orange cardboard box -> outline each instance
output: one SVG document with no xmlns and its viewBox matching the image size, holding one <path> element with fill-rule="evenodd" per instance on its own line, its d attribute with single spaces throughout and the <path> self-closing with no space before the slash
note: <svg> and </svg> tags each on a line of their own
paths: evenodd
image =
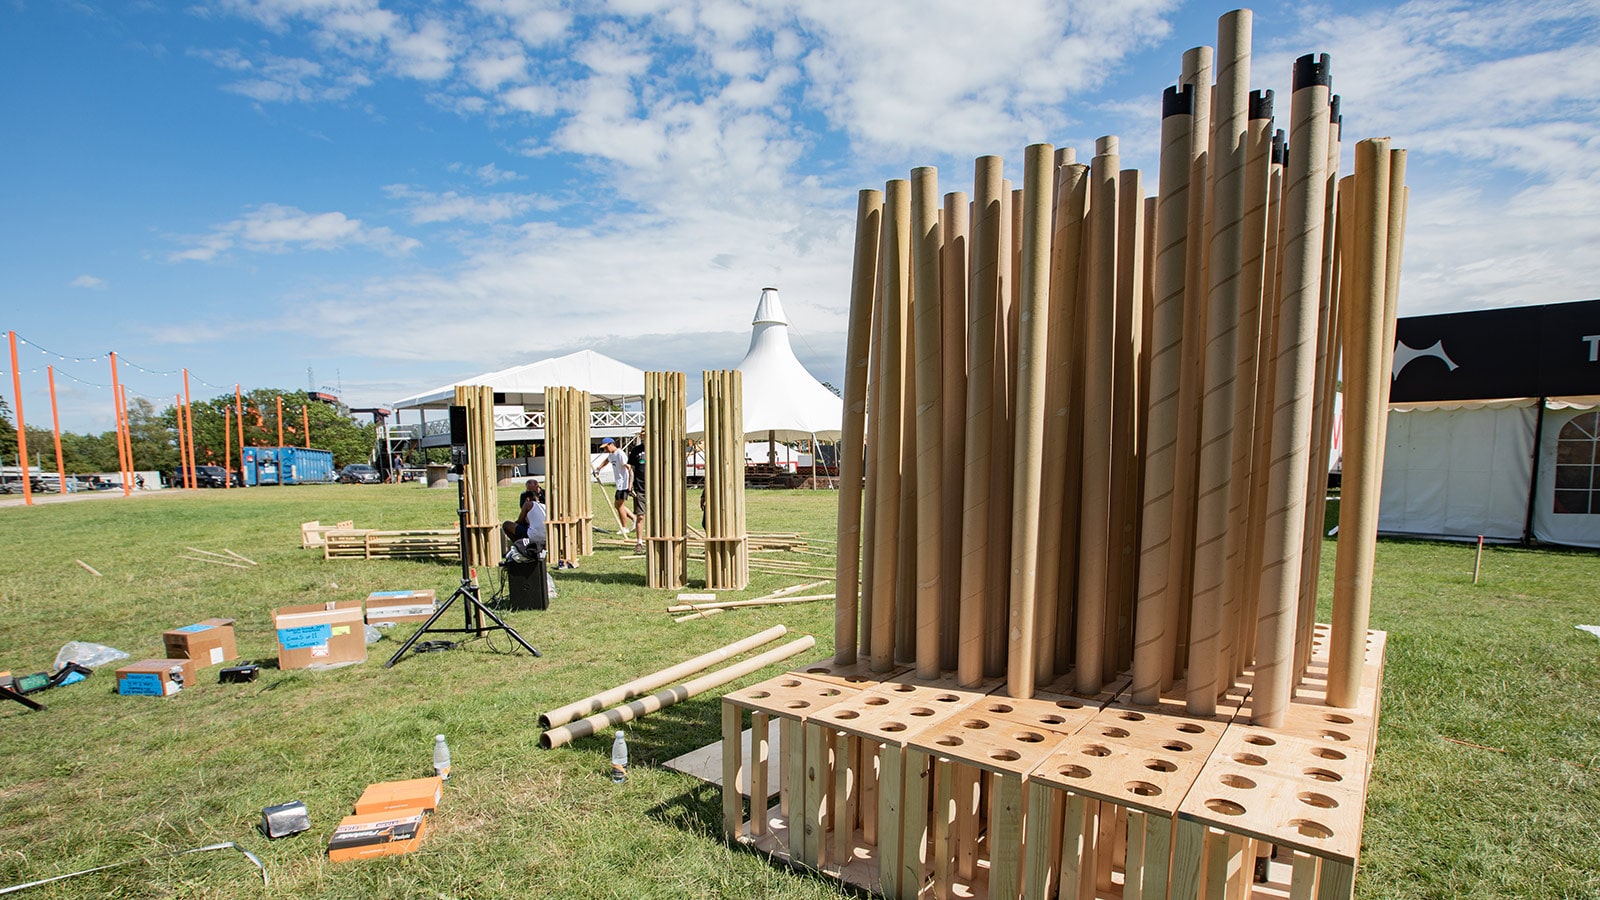
<svg viewBox="0 0 1600 900">
<path fill-rule="evenodd" d="M 336 829 L 328 844 L 328 856 L 333 862 L 409 853 L 418 848 L 426 827 L 426 815 L 418 809 L 350 816 L 344 818 Z"/>
<path fill-rule="evenodd" d="M 437 806 L 441 798 L 442 779 L 437 776 L 410 780 L 377 783 L 369 785 L 355 804 L 355 814 L 392 812 L 403 810 L 418 810 L 431 813 Z"/>
<path fill-rule="evenodd" d="M 191 687 L 196 684 L 196 665 L 193 659 L 168 659 L 139 660 L 116 669 L 117 693 L 126 696 L 146 696 L 165 697 L 178 693 L 183 687 Z"/>
<path fill-rule="evenodd" d="M 274 628 L 277 636 L 279 668 L 284 670 L 314 667 L 331 667 L 343 664 L 365 662 L 367 658 L 362 600 L 347 600 L 278 608 L 274 613 Z"/>
<path fill-rule="evenodd" d="M 196 624 L 163 632 L 163 640 L 168 658 L 180 658 L 194 660 L 198 669 L 224 663 L 238 658 L 233 619 L 211 618 Z"/>
</svg>

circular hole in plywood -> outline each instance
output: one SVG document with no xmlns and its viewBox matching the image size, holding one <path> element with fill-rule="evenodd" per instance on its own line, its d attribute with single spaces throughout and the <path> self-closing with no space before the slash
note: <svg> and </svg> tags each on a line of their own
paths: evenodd
<svg viewBox="0 0 1600 900">
<path fill-rule="evenodd" d="M 1161 788 L 1148 782 L 1140 781 L 1132 781 L 1124 784 L 1124 789 L 1129 793 L 1143 797 L 1154 797 L 1160 795 L 1162 792 Z"/>
<path fill-rule="evenodd" d="M 1159 758 L 1153 758 L 1144 761 L 1144 767 L 1153 771 L 1168 772 L 1172 772 L 1177 769 L 1177 765 L 1173 761 Z"/>
<path fill-rule="evenodd" d="M 1268 761 L 1264 758 L 1255 754 L 1245 753 L 1235 753 L 1231 759 L 1243 765 L 1254 766 L 1264 766 Z"/>
<path fill-rule="evenodd" d="M 864 676 L 855 675 L 853 676 L 849 676 L 845 679 L 848 683 L 857 684 L 867 683 L 872 680 Z"/>
<path fill-rule="evenodd" d="M 1038 721 L 1042 724 L 1047 725 L 1057 725 L 1064 724 L 1066 720 L 1061 716 L 1053 714 L 1049 714 L 1038 717 Z"/>
<path fill-rule="evenodd" d="M 1261 734 L 1251 734 L 1245 738 L 1246 743 L 1257 746 L 1267 747 L 1276 745 L 1277 741 L 1269 736 Z"/>
<path fill-rule="evenodd" d="M 1325 721 L 1335 724 L 1341 724 L 1346 725 L 1353 724 L 1354 721 L 1352 717 L 1346 715 L 1335 713 L 1324 714 Z"/>
<path fill-rule="evenodd" d="M 853 710 L 845 709 L 841 710 L 831 711 L 831 715 L 835 718 L 841 720 L 851 720 L 859 717 L 860 714 Z"/>
<path fill-rule="evenodd" d="M 1333 798 L 1323 794 L 1308 791 L 1297 794 L 1297 798 L 1304 804 L 1322 809 L 1331 809 L 1339 806 L 1338 801 Z"/>
<path fill-rule="evenodd" d="M 1322 759 L 1338 761 L 1346 759 L 1346 753 L 1329 747 L 1317 747 L 1310 752 L 1315 756 Z"/>
<path fill-rule="evenodd" d="M 1333 833 L 1331 829 L 1321 823 L 1306 819 L 1293 819 L 1288 823 L 1297 830 L 1298 834 L 1304 837 L 1318 839 L 1324 839 L 1332 837 Z"/>
<path fill-rule="evenodd" d="M 778 683 L 781 687 L 790 688 L 798 687 L 802 685 L 801 681 L 797 679 L 786 679 Z"/>
<path fill-rule="evenodd" d="M 924 707 L 917 707 L 911 709 L 908 711 L 909 715 L 916 717 L 926 717 L 934 715 L 934 710 Z"/>
<path fill-rule="evenodd" d="M 1095 744 L 1091 744 L 1082 748 L 1081 754 L 1096 757 L 1105 757 L 1111 754 L 1110 749 L 1102 745 Z"/>
<path fill-rule="evenodd" d="M 1092 773 L 1090 769 L 1077 765 L 1065 765 L 1058 768 L 1058 774 L 1064 777 L 1081 779 L 1090 777 Z"/>
<path fill-rule="evenodd" d="M 1241 815 L 1246 811 L 1243 806 L 1233 801 L 1220 798 L 1213 798 L 1205 801 L 1205 806 L 1210 810 L 1219 814 L 1233 816 Z"/>
<path fill-rule="evenodd" d="M 1303 774 L 1316 780 L 1326 782 L 1339 782 L 1343 780 L 1343 776 L 1330 770 L 1316 767 L 1308 767 L 1303 770 Z"/>
<path fill-rule="evenodd" d="M 890 733 L 895 733 L 906 730 L 907 726 L 902 723 L 891 721 L 881 724 L 881 730 Z"/>
<path fill-rule="evenodd" d="M 1176 725 L 1177 730 L 1184 733 L 1195 734 L 1206 732 L 1204 726 L 1194 723 L 1187 722 Z"/>
<path fill-rule="evenodd" d="M 807 708 L 812 704 L 806 700 L 792 700 L 784 704 L 785 708 L 792 709 L 803 709 Z"/>
<path fill-rule="evenodd" d="M 808 668 L 804 671 L 808 674 L 827 674 L 830 670 L 826 667 L 814 667 L 812 668 Z"/>
<path fill-rule="evenodd" d="M 1044 736 L 1038 732 L 1028 731 L 1023 731 L 1014 734 L 1013 739 L 1020 742 L 1029 743 L 1038 743 L 1044 741 Z"/>
<path fill-rule="evenodd" d="M 960 698 L 956 695 L 947 693 L 939 695 L 933 699 L 937 702 L 948 703 L 960 701 Z"/>
<path fill-rule="evenodd" d="M 1186 752 L 1192 749 L 1192 745 L 1182 741 L 1173 740 L 1162 743 L 1162 748 L 1174 752 Z"/>
<path fill-rule="evenodd" d="M 762 690 L 755 690 L 750 692 L 746 695 L 752 699 L 764 699 L 771 696 L 769 692 Z"/>
<path fill-rule="evenodd" d="M 886 698 L 873 696 L 875 697 L 867 697 L 864 702 L 869 706 L 880 706 L 887 705 L 890 701 Z"/>
<path fill-rule="evenodd" d="M 1322 738 L 1338 742 L 1345 742 L 1351 740 L 1350 735 L 1342 732 L 1331 730 L 1323 730 L 1320 734 Z"/>
<path fill-rule="evenodd" d="M 1123 711 L 1118 716 L 1123 720 L 1133 722 L 1143 721 L 1146 717 L 1141 713 L 1130 711 Z"/>
<path fill-rule="evenodd" d="M 828 688 L 822 691 L 822 696 L 830 697 L 839 696 L 842 692 L 835 688 Z"/>
<path fill-rule="evenodd" d="M 935 743 L 941 746 L 952 747 L 961 746 L 964 742 L 960 737 L 953 735 L 943 735 L 935 740 Z"/>
<path fill-rule="evenodd" d="M 1101 736 L 1112 738 L 1124 738 L 1129 736 L 1130 732 L 1125 729 L 1114 727 L 1107 727 L 1101 730 Z"/>
<path fill-rule="evenodd" d="M 1256 782 L 1250 778 L 1237 774 L 1229 773 L 1221 776 L 1220 781 L 1226 786 L 1237 789 L 1251 789 L 1256 786 Z"/>
<path fill-rule="evenodd" d="M 915 686 L 907 684 L 895 684 L 893 688 L 894 691 L 902 693 L 914 692 L 917 688 Z"/>
<path fill-rule="evenodd" d="M 981 719 L 969 719 L 961 722 L 961 727 L 971 730 L 981 730 L 989 727 L 989 723 Z"/>
<path fill-rule="evenodd" d="M 1003 703 L 991 703 L 985 707 L 987 711 L 999 714 L 1009 713 L 1015 708 L 1010 705 Z"/>
<path fill-rule="evenodd" d="M 1015 761 L 1020 759 L 1020 754 L 1015 751 L 1007 749 L 1001 749 L 997 750 L 993 750 L 988 754 L 990 758 L 999 761 Z"/>
<path fill-rule="evenodd" d="M 1068 699 L 1056 701 L 1055 705 L 1059 708 L 1071 710 L 1078 710 L 1083 708 L 1083 703 L 1073 700 Z"/>
</svg>

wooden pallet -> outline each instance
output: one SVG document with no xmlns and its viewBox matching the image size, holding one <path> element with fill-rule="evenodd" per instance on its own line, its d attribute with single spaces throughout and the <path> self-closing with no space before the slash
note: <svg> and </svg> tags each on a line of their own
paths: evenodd
<svg viewBox="0 0 1600 900">
<path fill-rule="evenodd" d="M 457 529 L 419 530 L 383 530 L 350 529 L 325 531 L 323 535 L 324 559 L 442 558 L 458 559 L 460 552 L 459 535 Z"/>
<path fill-rule="evenodd" d="M 317 520 L 301 524 L 301 531 L 302 549 L 315 549 L 323 546 L 325 533 L 336 530 L 354 530 L 353 520 L 345 520 L 333 525 L 323 525 Z"/>
</svg>

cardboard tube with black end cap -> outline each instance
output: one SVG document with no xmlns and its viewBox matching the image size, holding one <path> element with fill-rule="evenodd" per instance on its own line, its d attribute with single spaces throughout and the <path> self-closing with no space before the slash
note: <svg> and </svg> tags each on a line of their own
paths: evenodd
<svg viewBox="0 0 1600 900">
<path fill-rule="evenodd" d="M 916 383 L 915 408 L 916 515 L 911 523 L 916 540 L 915 659 L 918 678 L 938 678 L 941 668 L 942 581 L 944 540 L 942 487 L 944 474 L 942 458 L 944 404 L 942 394 L 944 370 L 942 351 L 944 325 L 941 308 L 941 233 L 939 223 L 940 203 L 936 168 L 922 166 L 911 171 L 911 241 L 914 306 L 913 375 Z"/>
<path fill-rule="evenodd" d="M 985 596 L 988 586 L 991 444 L 994 421 L 993 396 L 999 279 L 999 219 L 1002 209 L 1002 159 L 986 155 L 975 160 L 974 211 L 972 226 L 972 260 L 968 301 L 968 337 L 967 420 L 963 490 L 963 525 L 958 662 L 958 684 L 968 688 L 983 681 L 984 656 Z"/>
<path fill-rule="evenodd" d="M 547 749 L 558 748 L 574 740 L 589 736 L 602 728 L 617 726 L 691 698 L 746 676 L 767 666 L 792 657 L 813 647 L 816 639 L 807 635 L 758 656 L 629 702 L 624 705 L 546 731 L 540 738 L 540 745 Z"/>
<path fill-rule="evenodd" d="M 1263 727 L 1282 728 L 1294 682 L 1294 650 L 1304 538 L 1306 488 L 1313 462 L 1311 442 L 1321 286 L 1328 130 L 1328 94 L 1331 75 L 1327 58 L 1306 55 L 1295 62 L 1291 115 L 1290 145 L 1295 151 L 1286 166 L 1283 207 L 1283 293 L 1279 303 L 1270 466 L 1258 596 L 1260 603 L 1255 676 L 1250 700 L 1252 722 Z"/>
<path fill-rule="evenodd" d="M 942 236 L 941 257 L 942 383 L 943 417 L 941 494 L 943 503 L 942 525 L 941 614 L 941 669 L 956 670 L 959 648 L 960 571 L 965 457 L 967 371 L 966 367 L 968 308 L 969 201 L 965 192 L 946 193 L 941 221 Z"/>
<path fill-rule="evenodd" d="M 873 418 L 878 430 L 869 435 L 876 460 L 877 489 L 874 545 L 872 626 L 869 637 L 872 671 L 886 671 L 894 666 L 901 524 L 901 449 L 904 322 L 900 319 L 909 289 L 910 201 L 909 182 L 897 179 L 886 183 L 883 238 L 880 247 L 879 290 L 883 327 L 877 341 L 880 414 Z"/>
<path fill-rule="evenodd" d="M 859 191 L 849 318 L 839 460 L 840 483 L 837 516 L 835 639 L 835 663 L 842 666 L 857 662 L 859 596 L 861 576 L 862 495 L 864 467 L 866 402 L 873 309 L 883 200 L 882 192 L 871 189 Z"/>
<path fill-rule="evenodd" d="M 1131 688 L 1133 703 L 1155 705 L 1172 672 L 1170 649 L 1167 592 L 1174 588 L 1169 577 L 1173 523 L 1173 491 L 1183 352 L 1184 288 L 1186 257 L 1194 85 L 1168 87 L 1164 93 L 1158 205 L 1154 259 L 1154 312 L 1151 322 L 1150 395 L 1141 541 L 1141 557 L 1136 598 L 1135 638 Z"/>
</svg>

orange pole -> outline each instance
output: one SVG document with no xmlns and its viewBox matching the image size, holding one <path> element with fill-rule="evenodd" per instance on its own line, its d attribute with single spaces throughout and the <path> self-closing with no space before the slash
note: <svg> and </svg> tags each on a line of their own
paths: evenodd
<svg viewBox="0 0 1600 900">
<path fill-rule="evenodd" d="M 198 477 L 195 468 L 197 462 L 193 429 L 191 399 L 188 372 L 185 367 L 183 371 L 183 402 L 185 414 L 185 422 L 186 436 L 189 450 L 187 459 L 191 484 L 194 488 L 198 489 Z"/>
<path fill-rule="evenodd" d="M 236 401 L 235 410 L 235 427 L 237 431 L 239 458 L 241 477 L 244 469 L 244 461 L 243 454 L 244 446 L 242 397 L 239 384 L 237 382 L 235 388 Z"/>
<path fill-rule="evenodd" d="M 282 403 L 282 398 L 280 394 L 276 399 L 277 441 L 277 446 L 281 447 L 284 445 L 283 432 Z"/>
<path fill-rule="evenodd" d="M 47 374 L 51 399 L 54 445 L 58 472 L 59 490 L 63 496 L 67 493 L 66 480 L 60 434 L 58 408 L 53 373 L 53 366 L 47 366 Z"/>
<path fill-rule="evenodd" d="M 125 497 L 131 495 L 131 485 L 128 473 L 129 466 L 123 441 L 124 420 L 121 389 L 117 371 L 116 355 L 113 350 L 109 355 L 112 381 L 114 413 L 116 425 L 117 445 L 122 484 Z"/>
<path fill-rule="evenodd" d="M 126 460 L 126 470 L 123 475 L 125 496 L 131 492 L 136 472 L 131 443 L 131 422 L 127 409 L 126 388 L 124 384 L 118 392 L 117 407 L 121 423 L 120 442 L 121 457 Z"/>
<path fill-rule="evenodd" d="M 232 435 L 231 410 L 224 405 L 224 431 L 225 443 L 224 466 L 226 475 L 225 480 L 225 488 L 231 489 L 232 483 L 232 472 L 231 468 L 232 462 Z"/>
<path fill-rule="evenodd" d="M 308 411 L 306 406 L 302 404 L 302 421 L 304 441 L 304 448 L 311 449 L 309 426 Z"/>
<path fill-rule="evenodd" d="M 185 436 L 183 421 L 183 410 L 181 396 L 175 394 L 175 426 L 179 458 L 178 465 L 184 471 L 180 486 L 184 489 L 190 489 Z"/>
<path fill-rule="evenodd" d="M 16 415 L 16 426 L 18 437 L 18 449 L 25 505 L 33 505 L 30 473 L 27 458 L 26 440 L 20 382 L 20 375 L 16 345 L 16 336 L 14 331 L 8 332 L 14 392 L 13 396 Z"/>
</svg>

